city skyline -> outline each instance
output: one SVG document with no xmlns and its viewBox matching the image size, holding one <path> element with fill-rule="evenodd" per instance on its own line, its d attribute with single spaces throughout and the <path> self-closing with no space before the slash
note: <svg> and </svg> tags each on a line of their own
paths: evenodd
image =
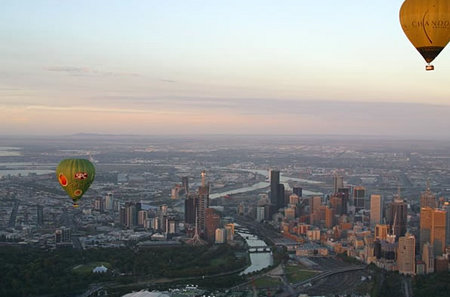
<svg viewBox="0 0 450 297">
<path fill-rule="evenodd" d="M 0 38 L 5 41 L 0 48 L 0 109 L 2 113 L 0 135 L 64 135 L 83 132 L 133 134 L 336 134 L 438 137 L 444 135 L 450 125 L 450 91 L 446 86 L 450 72 L 450 53 L 446 48 L 434 62 L 436 69 L 433 73 L 424 71 L 425 62 L 403 34 L 399 23 L 398 12 L 403 1 L 384 1 L 376 3 L 333 2 L 329 1 L 318 3 L 258 1 L 220 3 L 201 1 L 190 3 L 179 1 L 168 3 L 152 1 L 82 1 L 78 3 L 49 1 L 6 1 L 0 12 Z"/>
</svg>

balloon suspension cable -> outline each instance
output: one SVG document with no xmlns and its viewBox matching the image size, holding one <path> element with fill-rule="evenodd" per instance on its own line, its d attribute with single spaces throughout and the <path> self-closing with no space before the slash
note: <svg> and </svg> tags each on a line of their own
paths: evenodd
<svg viewBox="0 0 450 297">
<path fill-rule="evenodd" d="M 426 71 L 433 71 L 434 70 L 434 66 L 430 64 L 429 64 L 427 65 L 426 66 Z"/>
</svg>

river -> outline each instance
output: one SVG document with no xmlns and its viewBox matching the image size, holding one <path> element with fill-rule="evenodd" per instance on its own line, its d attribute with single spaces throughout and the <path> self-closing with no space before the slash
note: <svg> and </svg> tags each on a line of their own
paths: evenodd
<svg viewBox="0 0 450 297">
<path fill-rule="evenodd" d="M 244 270 L 240 275 L 243 275 L 257 271 L 259 271 L 273 264 L 273 257 L 272 252 L 262 252 L 260 253 L 249 253 L 251 265 Z M 255 235 L 252 234 L 246 229 L 243 228 L 239 231 L 235 232 L 240 235 L 246 242 L 249 248 L 256 247 L 268 247 L 266 243 Z"/>
</svg>

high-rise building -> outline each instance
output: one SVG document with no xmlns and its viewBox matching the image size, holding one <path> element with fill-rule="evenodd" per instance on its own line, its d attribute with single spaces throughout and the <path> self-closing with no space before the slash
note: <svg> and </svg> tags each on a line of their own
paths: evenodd
<svg viewBox="0 0 450 297">
<path fill-rule="evenodd" d="M 419 246 L 421 251 L 423 251 L 423 247 L 426 242 L 431 243 L 432 221 L 433 211 L 434 209 L 430 207 L 422 207 L 420 211 L 420 231 Z"/>
<path fill-rule="evenodd" d="M 428 242 L 426 242 L 422 247 L 422 259 L 425 263 L 425 273 L 433 273 L 434 271 L 434 259 L 433 246 Z"/>
<path fill-rule="evenodd" d="M 215 232 L 215 243 L 216 243 L 220 244 L 225 243 L 226 237 L 225 235 L 226 231 L 224 228 L 217 228 Z"/>
<path fill-rule="evenodd" d="M 400 236 L 399 238 L 397 256 L 397 264 L 399 273 L 404 274 L 415 275 L 415 237 L 407 232 L 404 236 Z"/>
<path fill-rule="evenodd" d="M 111 193 L 107 193 L 105 196 L 105 209 L 109 211 L 113 210 L 114 204 L 113 194 Z"/>
<path fill-rule="evenodd" d="M 388 236 L 389 232 L 389 225 L 383 224 L 376 224 L 375 229 L 375 239 L 385 241 L 387 241 Z"/>
<path fill-rule="evenodd" d="M 350 194 L 350 189 L 348 188 L 344 188 L 338 188 L 337 192 L 338 193 L 334 195 L 342 199 L 342 214 L 347 214 L 348 212 L 348 205 Z"/>
<path fill-rule="evenodd" d="M 227 242 L 234 241 L 235 227 L 233 223 L 230 223 L 225 225 L 226 234 L 226 238 Z"/>
<path fill-rule="evenodd" d="M 140 210 L 138 213 L 138 225 L 144 227 L 145 227 L 145 223 L 148 217 L 148 212 L 145 210 Z"/>
<path fill-rule="evenodd" d="M 311 212 L 313 213 L 317 213 L 317 215 L 320 211 L 320 207 L 322 204 L 322 198 L 319 196 L 314 196 L 312 199 Z"/>
<path fill-rule="evenodd" d="M 420 199 L 420 206 L 421 208 L 426 207 L 435 208 L 437 207 L 437 203 L 435 195 L 431 192 L 429 182 L 427 182 L 427 186 L 426 191 L 421 194 Z"/>
<path fill-rule="evenodd" d="M 365 187 L 359 186 L 353 188 L 353 198 L 355 209 L 356 213 L 357 212 L 364 209 L 365 201 L 366 190 Z"/>
<path fill-rule="evenodd" d="M 299 204 L 299 196 L 297 194 L 293 194 L 289 196 L 289 204 L 295 205 Z"/>
<path fill-rule="evenodd" d="M 334 209 L 327 206 L 325 208 L 325 225 L 327 228 L 331 228 L 335 225 L 334 214 L 335 216 Z"/>
<path fill-rule="evenodd" d="M 370 222 L 371 226 L 375 226 L 376 224 L 380 224 L 382 221 L 382 199 L 381 195 L 377 195 L 373 194 L 370 197 Z"/>
<path fill-rule="evenodd" d="M 38 226 L 42 226 L 44 225 L 44 221 L 43 206 L 39 205 L 37 205 L 37 224 Z"/>
<path fill-rule="evenodd" d="M 446 241 L 447 213 L 445 210 L 434 209 L 429 207 L 421 208 L 420 217 L 420 248 L 422 249 L 423 245 L 428 242 L 432 245 L 434 255 L 439 256 L 443 254 L 445 250 Z"/>
<path fill-rule="evenodd" d="M 188 176 L 184 176 L 183 178 L 182 176 L 182 188 L 183 186 L 185 196 L 187 196 L 189 192 L 189 181 Z"/>
<path fill-rule="evenodd" d="M 334 194 L 335 194 L 339 193 L 339 189 L 344 188 L 344 184 L 343 177 L 336 173 L 335 173 L 333 177 Z"/>
<path fill-rule="evenodd" d="M 284 207 L 285 202 L 284 201 L 284 185 L 280 183 L 280 171 L 276 170 L 270 170 L 270 199 L 271 203 L 274 207 L 275 210 L 277 210 Z"/>
<path fill-rule="evenodd" d="M 293 190 L 293 194 L 297 195 L 298 197 L 302 197 L 302 187 L 296 186 L 294 186 L 292 190 Z"/>
<path fill-rule="evenodd" d="M 55 232 L 55 242 L 56 244 L 71 243 L 71 230 L 70 228 L 62 227 L 63 228 L 56 229 Z"/>
<path fill-rule="evenodd" d="M 215 238 L 215 233 L 216 229 L 220 227 L 220 222 L 221 218 L 219 213 L 215 210 L 211 208 L 207 208 L 206 211 L 206 218 L 205 235 L 206 239 L 211 242 L 214 242 Z"/>
<path fill-rule="evenodd" d="M 450 202 L 444 202 L 443 205 L 443 210 L 447 211 L 446 212 L 446 245 L 449 246 L 450 246 Z"/>
<path fill-rule="evenodd" d="M 335 213 L 335 214 L 339 215 L 339 216 L 344 214 L 343 211 L 342 202 L 342 198 L 337 196 L 332 196 L 330 199 L 330 203 L 332 208 L 334 209 Z"/>
<path fill-rule="evenodd" d="M 389 208 L 389 213 L 388 222 L 393 233 L 397 237 L 406 235 L 407 219 L 407 205 L 402 199 L 397 198 L 392 202 L 390 203 Z"/>
<path fill-rule="evenodd" d="M 434 256 L 441 256 L 445 252 L 446 240 L 446 218 L 447 214 L 446 211 L 442 210 L 435 209 L 433 212 L 432 223 L 431 241 L 432 241 Z"/>
<path fill-rule="evenodd" d="M 195 218 L 196 216 L 195 211 L 196 213 L 195 207 L 195 203 L 197 195 L 194 193 L 190 193 L 187 197 L 185 201 L 185 223 L 187 224 L 194 225 L 195 223 Z"/>
<path fill-rule="evenodd" d="M 265 206 L 257 206 L 256 211 L 256 221 L 259 222 L 263 221 L 265 218 Z"/>
<path fill-rule="evenodd" d="M 137 207 L 135 203 L 133 202 L 126 202 L 124 207 L 121 207 L 120 212 L 120 224 L 125 228 L 131 229 L 138 225 L 138 218 L 137 214 L 141 207 Z"/>
<path fill-rule="evenodd" d="M 104 212 L 105 206 L 104 201 L 102 197 L 97 197 L 94 201 L 94 210 L 98 211 L 102 213 Z"/>
</svg>

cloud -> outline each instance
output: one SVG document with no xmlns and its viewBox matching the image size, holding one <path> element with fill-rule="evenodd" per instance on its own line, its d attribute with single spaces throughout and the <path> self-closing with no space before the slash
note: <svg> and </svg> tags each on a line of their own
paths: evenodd
<svg viewBox="0 0 450 297">
<path fill-rule="evenodd" d="M 141 114 L 150 113 L 154 114 L 159 113 L 165 114 L 169 112 L 164 112 L 147 109 L 120 108 L 111 107 L 111 108 L 98 107 L 86 106 L 59 106 L 37 105 L 30 105 L 25 107 L 28 110 L 34 110 L 51 111 L 74 112 L 89 112 L 112 113 L 132 113 Z M 173 111 L 169 113 L 177 113 Z"/>
<path fill-rule="evenodd" d="M 55 72 L 63 72 L 72 75 L 87 76 L 91 75 L 92 76 L 106 76 L 104 77 L 111 76 L 140 76 L 140 74 L 136 73 L 120 72 L 102 71 L 87 67 L 62 66 L 52 66 L 50 67 L 46 67 L 47 72 L 48 71 Z"/>
</svg>

